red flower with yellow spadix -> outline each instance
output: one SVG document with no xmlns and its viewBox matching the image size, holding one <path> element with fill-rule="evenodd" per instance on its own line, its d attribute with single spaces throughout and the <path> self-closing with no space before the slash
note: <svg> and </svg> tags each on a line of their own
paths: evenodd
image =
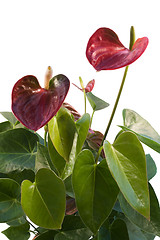
<svg viewBox="0 0 160 240">
<path fill-rule="evenodd" d="M 60 74 L 52 78 L 52 71 L 51 67 L 48 67 L 45 77 L 45 86 L 43 89 L 40 85 L 36 77 L 31 75 L 25 76 L 18 80 L 14 86 L 12 92 L 12 110 L 17 119 L 25 126 L 30 129 L 36 131 L 48 123 L 48 122 L 57 112 L 61 106 L 67 94 L 69 89 L 70 83 L 69 79 L 64 75 Z"/>
</svg>

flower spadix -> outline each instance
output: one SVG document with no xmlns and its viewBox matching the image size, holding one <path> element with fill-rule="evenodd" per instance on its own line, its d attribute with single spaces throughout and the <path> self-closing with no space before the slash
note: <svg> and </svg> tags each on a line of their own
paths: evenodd
<svg viewBox="0 0 160 240">
<path fill-rule="evenodd" d="M 23 77 L 17 81 L 13 88 L 12 93 L 12 110 L 17 119 L 25 126 L 30 129 L 36 131 L 45 125 L 57 112 L 61 106 L 68 92 L 70 84 L 69 80 L 64 74 L 60 74 L 48 80 L 49 84 L 45 85 L 46 88 L 42 88 L 39 83 L 35 76 L 29 75 Z M 45 78 L 51 77 L 51 71 L 50 66 L 47 71 L 49 71 Z"/>
<path fill-rule="evenodd" d="M 131 50 L 130 50 L 123 45 L 120 41 L 116 33 L 110 29 L 108 28 L 99 28 L 90 38 L 88 42 L 86 50 L 86 54 L 87 58 L 90 63 L 97 71 L 104 70 L 112 70 L 127 66 L 129 65 L 138 59 L 142 54 L 145 50 L 148 44 L 148 38 L 146 37 L 141 38 L 137 39 L 133 45 Z"/>
</svg>

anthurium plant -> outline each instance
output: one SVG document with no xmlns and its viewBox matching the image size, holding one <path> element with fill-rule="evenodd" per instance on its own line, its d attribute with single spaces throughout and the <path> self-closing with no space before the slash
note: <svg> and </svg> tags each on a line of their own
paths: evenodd
<svg viewBox="0 0 160 240">
<path fill-rule="evenodd" d="M 63 73 L 52 77 L 52 68 L 48 67 L 45 77 L 45 85 L 41 87 L 36 77 L 31 75 L 24 76 L 14 84 L 12 92 L 12 112 L 0 112 L 6 118 L 5 122 L 0 123 L 0 222 L 10 225 L 2 232 L 9 240 L 26 240 L 30 238 L 30 233 L 34 232 L 36 240 L 87 240 L 91 239 L 104 240 L 151 240 L 160 235 L 160 209 L 156 194 L 149 181 L 156 175 L 156 165 L 150 154 L 144 151 L 144 144 L 160 154 L 160 136 L 148 122 L 134 110 L 128 109 L 123 109 L 123 125 L 119 127 L 119 132 L 117 132 L 113 144 L 107 138 L 108 131 L 112 130 L 111 125 L 122 91 L 129 65 L 138 59 L 146 49 L 148 44 L 148 37 L 139 38 L 135 41 L 134 27 L 131 27 L 129 48 L 124 47 L 115 32 L 108 28 L 100 28 L 90 37 L 86 49 L 86 56 L 90 64 L 98 71 L 112 70 L 125 67 L 124 75 L 109 121 L 106 125 L 106 130 L 103 134 L 96 129 L 92 129 L 92 121 L 95 111 L 99 111 L 109 106 L 109 104 L 92 93 L 96 80 L 91 80 L 85 87 L 80 76 L 80 83 L 76 85 L 84 96 L 84 114 L 80 114 L 70 104 L 65 102 L 65 98 L 69 90 L 70 81 Z M 91 106 L 92 112 L 88 114 L 86 104 L 87 100 Z M 40 136 L 37 131 L 44 126 L 44 137 Z"/>
</svg>

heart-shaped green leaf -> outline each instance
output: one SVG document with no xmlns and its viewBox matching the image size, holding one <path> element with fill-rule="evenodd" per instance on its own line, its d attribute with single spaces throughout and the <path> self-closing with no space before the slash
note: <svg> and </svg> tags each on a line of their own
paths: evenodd
<svg viewBox="0 0 160 240">
<path fill-rule="evenodd" d="M 95 164 L 94 157 L 91 151 L 87 150 L 83 150 L 78 156 L 76 160 L 73 172 L 72 179 L 73 187 L 75 194 L 76 202 L 79 213 L 83 221 L 90 229 L 94 233 L 96 233 L 102 224 L 110 213 L 112 208 L 115 203 L 119 190 L 116 184 L 109 171 L 105 160 L 101 161 L 98 165 Z"/>
<path fill-rule="evenodd" d="M 144 152 L 141 144 L 135 134 L 129 132 L 121 133 L 112 145 L 107 141 L 104 142 L 104 149 L 108 166 L 121 191 L 131 206 L 144 216 L 149 219 L 150 215 L 150 210 L 149 193 L 147 180 L 146 165 L 146 160 Z"/>
<path fill-rule="evenodd" d="M 30 228 L 29 224 L 27 223 L 24 224 L 20 226 L 14 227 L 12 226 L 7 229 L 6 230 L 2 232 L 9 240 L 28 240 L 30 236 L 29 228 Z"/>
<path fill-rule="evenodd" d="M 21 197 L 22 206 L 26 214 L 31 220 L 33 222 L 37 225 L 44 228 L 51 229 L 57 229 L 61 228 L 61 225 L 64 217 L 65 211 L 65 189 L 63 181 L 58 177 L 55 174 L 55 173 L 48 169 L 41 169 L 37 172 L 36 176 L 35 183 L 33 183 L 27 180 L 23 181 L 22 186 L 22 199 Z"/>
<path fill-rule="evenodd" d="M 22 216 L 24 216 L 24 213 L 21 206 L 20 201 L 20 187 L 18 183 L 11 179 L 7 179 L 0 179 L 0 222 L 8 222 L 19 218 Z"/>
<path fill-rule="evenodd" d="M 120 127 L 124 130 L 129 130 L 135 133 L 141 142 L 142 142 L 154 150 L 160 153 L 160 136 L 148 122 L 138 114 L 132 110 L 126 109 L 124 109 L 123 112 L 123 116 L 124 126 L 122 126 Z"/>
<path fill-rule="evenodd" d="M 0 136 L 0 172 L 5 173 L 7 173 L 15 170 L 19 170 L 30 169 L 34 170 L 35 164 L 36 145 L 38 141 L 39 141 L 37 136 L 29 131 L 24 129 L 14 129 L 1 133 Z"/>
<path fill-rule="evenodd" d="M 160 209 L 158 201 L 155 193 L 151 185 L 149 183 L 150 199 L 150 220 L 148 220 L 132 208 L 125 199 L 122 194 L 119 194 L 118 198 L 120 202 L 121 207 L 124 213 L 127 217 L 127 218 L 141 229 L 144 231 L 160 237 Z"/>
</svg>

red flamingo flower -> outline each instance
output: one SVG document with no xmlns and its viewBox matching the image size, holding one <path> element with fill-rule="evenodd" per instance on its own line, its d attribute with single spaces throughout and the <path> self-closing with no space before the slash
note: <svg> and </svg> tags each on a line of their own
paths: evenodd
<svg viewBox="0 0 160 240">
<path fill-rule="evenodd" d="M 16 82 L 13 88 L 12 93 L 12 110 L 17 119 L 25 126 L 30 129 L 36 131 L 45 125 L 57 112 L 61 106 L 68 92 L 70 84 L 69 79 L 65 76 L 60 74 L 50 79 L 48 88 L 41 88 L 41 87 L 36 77 L 31 75 L 25 76 Z"/>
<path fill-rule="evenodd" d="M 142 54 L 145 50 L 148 44 L 148 38 L 146 37 L 140 38 L 136 40 L 131 50 L 127 49 L 120 41 L 118 37 L 115 32 L 108 28 L 100 28 L 91 36 L 88 42 L 86 50 L 86 54 L 87 58 L 90 63 L 97 71 L 104 70 L 112 70 L 120 68 L 129 65 L 138 59 Z"/>
</svg>

